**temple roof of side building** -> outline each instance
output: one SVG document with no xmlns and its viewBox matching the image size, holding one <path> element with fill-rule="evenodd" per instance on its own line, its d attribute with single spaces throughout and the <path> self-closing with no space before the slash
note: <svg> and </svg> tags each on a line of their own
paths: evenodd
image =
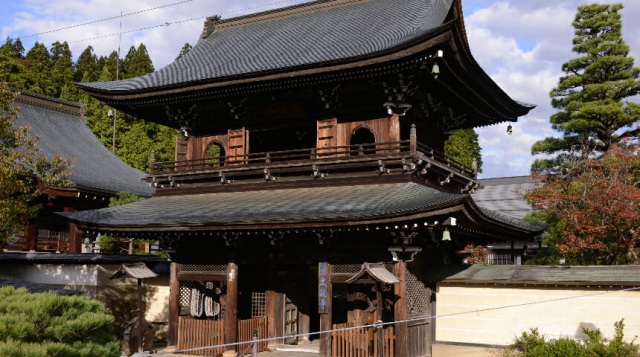
<svg viewBox="0 0 640 357">
<path fill-rule="evenodd" d="M 72 159 L 71 174 L 69 178 L 70 188 L 82 191 L 89 191 L 97 193 L 114 194 L 118 192 L 128 192 L 143 196 L 151 196 L 155 190 L 141 180 L 145 174 L 129 166 L 112 153 L 97 139 L 88 126 L 84 114 L 84 105 L 43 96 L 22 91 L 15 101 L 15 105 L 20 108 L 15 122 L 16 126 L 29 126 L 31 135 L 41 137 L 36 144 L 43 155 L 50 158 L 57 156 Z"/>
<path fill-rule="evenodd" d="M 481 179 L 478 180 L 479 186 L 472 195 L 475 202 L 481 207 L 509 216 L 520 219 L 524 218 L 527 214 L 533 211 L 532 206 L 523 198 L 526 191 L 531 189 L 536 186 L 537 181 L 529 176 L 512 177 Z"/>
<path fill-rule="evenodd" d="M 447 193 L 415 182 L 379 183 L 283 188 L 184 195 L 155 196 L 150 199 L 122 206 L 88 211 L 59 213 L 89 230 L 134 232 L 139 231 L 171 231 L 191 229 L 204 230 L 247 229 L 306 227 L 334 227 L 354 225 L 371 225 L 423 219 L 430 216 L 449 214 L 456 211 L 473 216 L 470 220 L 487 222 L 495 229 L 527 235 L 534 235 L 543 231 L 546 227 L 477 208 L 468 194 Z"/>
<path fill-rule="evenodd" d="M 469 266 L 452 265 L 428 270 L 426 279 L 450 284 L 461 283 L 466 284 L 470 283 L 535 284 L 592 285 L 598 284 L 607 285 L 640 285 L 640 266 L 545 266 L 511 265 L 502 266 L 477 264 Z"/>
<path fill-rule="evenodd" d="M 310 66 L 327 65 L 333 62 L 375 54 L 409 43 L 426 35 L 443 25 L 454 0 L 334 0 L 330 1 L 317 1 L 282 9 L 216 22 L 212 33 L 206 36 L 206 27 L 202 38 L 186 55 L 167 66 L 148 75 L 120 81 L 78 84 L 83 88 L 113 91 L 134 91 L 243 76 L 276 70 L 286 70 Z"/>
</svg>

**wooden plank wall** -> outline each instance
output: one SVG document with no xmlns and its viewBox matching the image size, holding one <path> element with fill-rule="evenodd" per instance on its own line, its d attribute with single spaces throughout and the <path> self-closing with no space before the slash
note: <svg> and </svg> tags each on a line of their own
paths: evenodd
<svg viewBox="0 0 640 357">
<path fill-rule="evenodd" d="M 254 329 L 258 334 L 258 340 L 267 339 L 267 317 L 255 317 L 250 319 L 240 320 L 238 322 L 238 342 L 243 342 L 247 341 L 250 342 L 253 340 L 253 335 Z M 267 350 L 268 341 L 262 341 L 258 343 L 258 353 Z M 240 344 L 238 348 L 239 352 L 241 352 L 248 348 L 250 351 L 252 347 L 251 343 Z"/>
<path fill-rule="evenodd" d="M 378 349 L 383 348 L 383 357 L 394 357 L 395 343 L 394 326 L 386 326 L 380 330 L 376 330 L 372 327 L 366 328 L 357 328 L 361 324 L 351 321 L 343 324 L 333 324 L 331 336 L 331 357 L 363 357 L 378 356 Z M 383 333 L 382 339 L 383 341 L 381 348 L 378 343 L 377 333 Z"/>
<path fill-rule="evenodd" d="M 176 348 L 179 350 L 211 346 L 222 345 L 224 342 L 224 320 L 217 320 L 197 319 L 185 316 L 180 316 L 178 320 L 178 329 L 177 344 Z M 180 353 L 195 355 L 218 355 L 224 353 L 224 348 L 218 347 L 216 348 L 208 348 L 191 351 L 182 352 Z"/>
<path fill-rule="evenodd" d="M 351 137 L 356 130 L 362 127 L 369 129 L 373 134 L 377 143 L 385 142 L 398 141 L 400 140 L 400 129 L 399 118 L 396 114 L 392 116 L 376 119 L 360 121 L 348 122 L 338 124 L 337 133 L 336 146 L 342 146 L 349 145 Z"/>
</svg>

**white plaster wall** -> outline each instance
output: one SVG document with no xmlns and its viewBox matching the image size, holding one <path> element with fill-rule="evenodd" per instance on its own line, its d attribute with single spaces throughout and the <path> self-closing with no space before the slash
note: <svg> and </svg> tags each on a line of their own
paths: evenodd
<svg viewBox="0 0 640 357">
<path fill-rule="evenodd" d="M 493 345 L 506 345 L 512 343 L 514 338 L 524 332 L 537 327 L 547 338 L 570 337 L 583 339 L 582 326 L 592 329 L 599 328 L 607 339 L 613 337 L 615 322 L 624 318 L 625 328 L 625 340 L 630 341 L 640 334 L 640 291 L 619 292 L 623 287 L 613 287 L 593 289 L 563 287 L 559 288 L 488 286 L 439 286 L 436 293 L 436 341 L 441 342 L 448 342 Z"/>
<path fill-rule="evenodd" d="M 37 283 L 70 289 L 82 291 L 86 293 L 90 296 L 95 297 L 95 290 L 97 283 L 97 266 L 84 264 L 3 264 L 0 274 L 15 277 Z"/>
</svg>

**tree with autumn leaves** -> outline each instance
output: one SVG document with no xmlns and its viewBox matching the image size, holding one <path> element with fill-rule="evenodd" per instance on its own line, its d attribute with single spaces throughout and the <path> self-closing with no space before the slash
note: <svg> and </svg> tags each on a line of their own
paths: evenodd
<svg viewBox="0 0 640 357">
<path fill-rule="evenodd" d="M 640 105 L 626 99 L 640 93 L 640 69 L 634 67 L 634 59 L 628 56 L 629 48 L 621 38 L 621 4 L 607 5 L 594 4 L 580 6 L 574 22 L 575 34 L 573 51 L 581 56 L 562 65 L 565 74 L 551 93 L 553 106 L 561 110 L 550 118 L 553 127 L 565 135 L 560 138 L 548 138 L 534 144 L 531 152 L 555 155 L 544 159 L 538 159 L 532 166 L 533 175 L 541 179 L 542 184 L 527 193 L 526 198 L 539 210 L 530 217 L 551 225 L 544 239 L 547 247 L 579 264 L 639 264 L 640 232 L 640 167 L 638 138 L 640 114 Z"/>
</svg>

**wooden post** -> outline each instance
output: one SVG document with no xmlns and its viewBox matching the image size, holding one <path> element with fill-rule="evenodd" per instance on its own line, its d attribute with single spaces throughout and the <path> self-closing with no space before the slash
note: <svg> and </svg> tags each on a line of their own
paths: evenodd
<svg viewBox="0 0 640 357">
<path fill-rule="evenodd" d="M 410 154 L 412 155 L 416 155 L 417 151 L 417 136 L 416 125 L 412 123 L 410 131 Z"/>
<path fill-rule="evenodd" d="M 231 260 L 227 265 L 227 304 L 224 325 L 225 323 L 225 329 L 224 340 L 225 344 L 233 344 L 237 342 L 237 309 L 238 287 L 238 265 Z M 225 348 L 225 352 L 223 353 L 223 357 L 227 357 L 238 356 L 234 346 L 230 346 Z"/>
<path fill-rule="evenodd" d="M 82 233 L 77 227 L 75 223 L 69 223 L 69 246 L 66 253 L 81 253 L 82 237 Z M 76 212 L 77 209 L 70 207 L 64 207 L 64 212 Z"/>
<path fill-rule="evenodd" d="M 156 151 L 152 150 L 150 155 L 149 164 L 149 171 L 152 176 L 155 172 L 155 160 L 156 162 L 155 152 Z"/>
<path fill-rule="evenodd" d="M 331 275 L 332 267 L 327 261 L 327 254 L 323 251 L 321 251 L 318 270 L 318 311 L 320 315 L 320 332 L 331 330 L 332 306 L 332 290 Z M 329 357 L 331 353 L 331 337 L 330 333 L 321 333 L 320 336 L 319 357 Z"/>
<path fill-rule="evenodd" d="M 138 312 L 137 316 L 138 328 L 137 335 L 138 333 L 138 350 L 139 354 L 142 354 L 144 348 L 143 347 L 144 343 L 143 326 L 144 317 L 143 317 L 142 294 L 142 279 L 138 277 L 137 282 L 137 294 Z"/>
<path fill-rule="evenodd" d="M 376 298 L 377 302 L 376 309 L 377 317 L 378 321 L 382 322 L 383 307 L 382 288 L 382 284 L 378 282 L 376 285 Z M 377 342 L 378 346 L 377 351 L 377 357 L 384 357 L 383 338 L 383 333 L 384 327 L 380 326 L 376 331 L 377 335 Z"/>
<path fill-rule="evenodd" d="M 31 222 L 26 225 L 25 226 L 25 232 L 24 236 L 25 240 L 25 244 L 24 249 L 30 251 L 34 251 L 37 249 L 36 234 L 36 226 L 34 222 Z"/>
<path fill-rule="evenodd" d="M 170 346 L 174 346 L 177 342 L 177 338 L 179 310 L 180 309 L 179 302 L 179 296 L 180 292 L 178 279 L 179 265 L 173 261 L 170 265 L 170 284 L 169 307 L 169 324 L 167 336 L 167 344 Z"/>
<path fill-rule="evenodd" d="M 402 260 L 397 260 L 394 265 L 394 274 L 401 282 L 394 284 L 394 294 L 397 299 L 394 305 L 394 321 L 405 321 L 407 317 L 406 280 L 406 263 Z M 395 357 L 407 357 L 407 335 L 408 331 L 406 322 L 400 322 L 395 325 Z"/>
</svg>

